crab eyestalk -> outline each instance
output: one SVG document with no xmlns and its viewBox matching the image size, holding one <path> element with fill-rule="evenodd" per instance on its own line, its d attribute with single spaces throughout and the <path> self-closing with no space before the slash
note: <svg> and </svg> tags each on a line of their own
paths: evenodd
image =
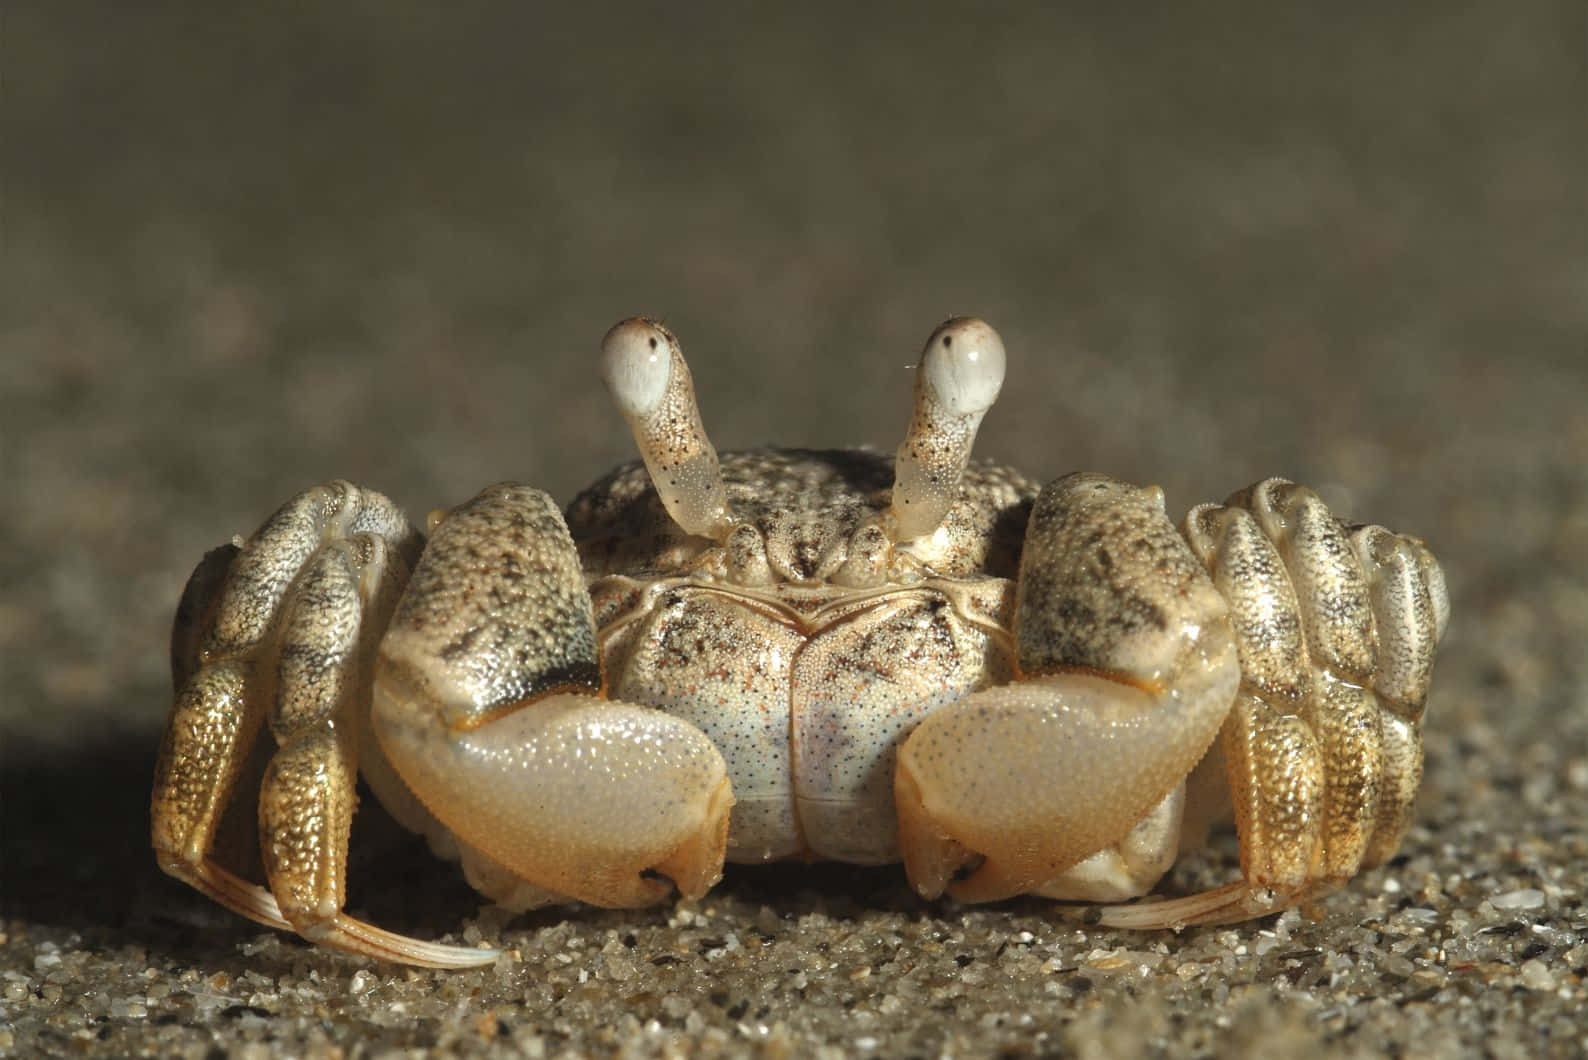
<svg viewBox="0 0 1588 1060">
<path fill-rule="evenodd" d="M 609 331 L 602 342 L 601 369 L 603 380 L 630 427 L 653 484 L 670 516 L 688 533 L 723 541 L 736 524 L 727 499 L 716 450 L 705 433 L 693 388 L 692 379 L 676 338 L 663 324 L 637 316 L 620 322 Z"/>
<path fill-rule="evenodd" d="M 960 482 L 982 417 L 998 397 L 1005 371 L 1005 349 L 995 329 L 977 318 L 958 317 L 941 323 L 926 343 L 917 371 L 912 418 L 905 439 L 897 451 L 891 507 L 892 538 L 902 543 L 933 533 L 959 495 Z"/>
</svg>

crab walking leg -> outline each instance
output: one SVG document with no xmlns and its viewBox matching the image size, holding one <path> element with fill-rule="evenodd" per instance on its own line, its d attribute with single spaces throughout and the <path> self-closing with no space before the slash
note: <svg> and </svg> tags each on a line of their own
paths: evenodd
<svg viewBox="0 0 1588 1060">
<path fill-rule="evenodd" d="M 386 757 L 431 813 L 491 863 L 539 889 L 610 907 L 646 905 L 670 893 L 664 874 L 687 896 L 700 896 L 721 877 L 732 797 L 722 757 L 699 728 L 652 709 L 603 697 L 593 615 L 573 542 L 554 502 L 540 490 L 504 484 L 486 490 L 440 522 L 383 639 L 376 679 L 373 725 Z"/>
<path fill-rule="evenodd" d="M 933 332 L 923 349 L 916 376 L 912 419 L 897 453 L 890 513 L 892 538 L 902 543 L 934 532 L 960 494 L 960 483 L 982 418 L 997 398 L 1004 377 L 1006 356 L 1000 337 L 991 326 L 976 318 L 965 317 L 948 319 Z"/>
<path fill-rule="evenodd" d="M 187 580 L 174 617 L 170 647 L 173 688 L 180 691 L 186 687 L 199 667 L 201 643 L 207 629 L 212 625 L 226 577 L 235 558 L 241 550 L 237 544 L 227 543 L 206 553 Z"/>
<path fill-rule="evenodd" d="M 637 316 L 620 322 L 608 331 L 602 342 L 601 373 L 609 391 L 629 425 L 652 480 L 669 514 L 686 532 L 724 541 L 735 525 L 716 450 L 705 433 L 690 374 L 677 339 L 661 323 Z"/>
<path fill-rule="evenodd" d="M 971 694 L 927 717 L 901 747 L 895 778 L 901 852 L 912 883 L 927 898 L 946 891 L 963 901 L 993 900 L 1042 888 L 1081 862 L 1127 838 L 1150 813 L 1170 799 L 1211 743 L 1233 702 L 1240 674 L 1226 605 L 1164 514 L 1161 490 L 1136 488 L 1096 474 L 1062 478 L 1041 490 L 1031 514 L 1021 561 L 1015 620 L 1019 675 L 1012 684 Z M 1152 880 L 1122 881 L 1140 893 Z"/>
<path fill-rule="evenodd" d="M 1328 891 L 1394 852 L 1408 821 L 1422 766 L 1418 720 L 1426 697 L 1434 650 L 1449 610 L 1438 566 L 1422 544 L 1371 526 L 1349 535 L 1311 490 L 1271 478 L 1233 496 L 1226 506 L 1202 505 L 1187 514 L 1185 536 L 1231 605 L 1243 673 L 1242 693 L 1223 730 L 1222 747 L 1241 845 L 1242 879 L 1233 885 L 1167 902 L 1104 911 L 1104 924 L 1140 928 L 1237 921 L 1277 910 Z"/>
<path fill-rule="evenodd" d="M 374 927 L 341 912 L 345 899 L 347 850 L 356 798 L 361 710 L 367 709 L 374 649 L 408 574 L 406 562 L 378 535 L 362 533 L 326 543 L 308 562 L 285 605 L 278 645 L 274 699 L 268 721 L 278 744 L 262 782 L 259 803 L 260 846 L 267 877 L 281 913 L 302 936 L 329 947 L 386 959 L 439 967 L 461 967 L 490 962 L 497 951 L 429 944 Z"/>
<path fill-rule="evenodd" d="M 1421 718 L 1425 708 L 1434 655 L 1449 621 L 1449 604 L 1443 571 L 1422 540 L 1397 534 L 1377 525 L 1354 528 L 1351 543 L 1369 578 L 1378 635 L 1376 690 L 1381 707 L 1381 772 L 1377 813 L 1362 861 L 1364 867 L 1378 866 L 1393 856 L 1409 826 L 1422 772 Z"/>
<path fill-rule="evenodd" d="M 370 927 L 338 912 L 356 752 L 344 736 L 325 737 L 356 704 L 367 701 L 367 641 L 378 631 L 385 614 L 363 615 L 363 601 L 393 598 L 423 542 L 388 498 L 340 481 L 307 490 L 282 507 L 243 546 L 224 546 L 205 557 L 188 583 L 173 632 L 173 670 L 178 689 L 157 765 L 151 808 L 152 841 L 162 868 L 232 909 L 270 927 L 299 930 L 329 945 L 392 959 L 447 966 L 488 961 L 493 954 L 416 942 Z M 276 893 L 237 877 L 210 858 L 214 835 L 248 751 L 268 714 L 284 746 L 267 774 L 261 807 L 262 850 Z M 350 655 L 345 643 L 363 632 L 362 646 Z"/>
<path fill-rule="evenodd" d="M 258 687 L 250 689 L 251 659 L 213 658 L 200 665 L 204 629 L 212 627 L 223 596 L 225 578 L 241 549 L 227 544 L 207 553 L 185 586 L 173 627 L 171 655 L 175 696 L 158 757 L 151 800 L 151 839 L 160 868 L 230 909 L 270 927 L 291 931 L 269 892 L 236 876 L 209 858 L 217 829 L 262 725 L 265 709 Z"/>
<path fill-rule="evenodd" d="M 1348 565 L 1309 563 L 1303 583 L 1339 602 L 1330 630 L 1315 630 L 1303 623 L 1297 591 L 1282 557 L 1257 517 L 1243 507 L 1202 505 L 1187 514 L 1183 533 L 1230 605 L 1242 667 L 1242 691 L 1221 735 L 1225 772 L 1241 840 L 1242 880 L 1237 884 L 1174 902 L 1105 912 L 1104 919 L 1183 917 L 1190 923 L 1226 916 L 1236 919 L 1289 905 L 1301 895 L 1330 851 L 1333 866 L 1358 859 L 1364 834 L 1362 808 L 1376 784 L 1378 757 L 1377 722 L 1356 686 L 1315 675 L 1309 663 L 1308 635 L 1329 641 L 1337 658 L 1352 658 L 1353 641 L 1360 640 L 1362 588 Z M 1322 527 L 1308 527 L 1314 540 L 1324 540 Z M 1331 779 L 1325 768 L 1329 762 L 1341 767 Z M 1309 556 L 1332 554 L 1316 547 L 1307 550 Z"/>
</svg>

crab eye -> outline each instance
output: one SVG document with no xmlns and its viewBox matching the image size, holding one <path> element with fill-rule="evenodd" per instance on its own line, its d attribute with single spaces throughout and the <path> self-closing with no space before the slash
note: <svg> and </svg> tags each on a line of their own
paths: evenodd
<svg viewBox="0 0 1588 1060">
<path fill-rule="evenodd" d="M 1004 378 L 1006 361 L 1004 347 L 996 331 L 982 320 L 969 317 L 949 319 L 937 328 L 924 349 L 921 370 L 923 379 L 932 389 L 946 416 L 961 416 L 985 412 L 996 400 Z"/>
<path fill-rule="evenodd" d="M 676 338 L 661 324 L 638 316 L 622 321 L 611 329 L 602 341 L 601 374 L 614 400 L 627 421 L 654 486 L 668 513 L 687 533 L 723 540 L 737 522 L 729 506 L 717 453 L 704 431 L 688 367 Z"/>
<path fill-rule="evenodd" d="M 947 320 L 933 332 L 924 349 L 917 370 L 914 411 L 904 440 L 895 457 L 895 479 L 890 510 L 890 535 L 896 541 L 910 541 L 930 534 L 939 526 L 959 496 L 961 479 L 982 417 L 998 396 L 1005 370 L 1005 349 L 994 328 L 979 319 L 964 317 Z"/>
<path fill-rule="evenodd" d="M 637 317 L 622 321 L 609 330 L 603 340 L 600 367 L 603 379 L 617 405 L 627 417 L 642 416 L 656 408 L 666 393 L 676 341 L 670 332 L 660 324 L 644 318 Z"/>
</svg>

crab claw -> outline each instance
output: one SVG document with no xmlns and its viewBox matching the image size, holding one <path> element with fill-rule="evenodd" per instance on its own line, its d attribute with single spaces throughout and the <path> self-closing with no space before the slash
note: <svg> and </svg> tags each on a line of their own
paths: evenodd
<svg viewBox="0 0 1588 1060">
<path fill-rule="evenodd" d="M 1210 745 L 1233 701 L 1241 677 L 1226 605 L 1163 513 L 1161 491 L 1128 486 L 1099 476 L 1072 475 L 1043 489 L 1032 511 L 1022 558 L 1015 624 L 1021 674 L 1012 683 L 971 694 L 925 718 L 901 748 L 894 782 L 901 850 L 911 882 L 927 898 L 946 891 L 964 901 L 987 901 L 1031 892 L 1060 894 L 1082 887 L 1064 875 L 1086 861 L 1083 877 L 1100 868 L 1087 860 L 1125 841 L 1111 856 L 1123 865 L 1124 877 L 1109 886 L 1139 895 L 1155 881 L 1178 837 L 1178 819 L 1147 826 L 1150 836 L 1132 835 L 1157 807 L 1170 806 L 1183 780 Z"/>
<path fill-rule="evenodd" d="M 571 538 L 554 502 L 539 490 L 504 484 L 487 490 L 440 522 L 381 643 L 374 688 L 373 726 L 385 757 L 431 815 L 498 871 L 475 873 L 501 881 L 490 895 L 513 904 L 523 882 L 538 890 L 614 908 L 650 904 L 671 893 L 665 875 L 688 897 L 703 894 L 721 875 L 732 796 L 722 756 L 697 727 L 656 710 L 603 697 L 591 606 Z"/>
<path fill-rule="evenodd" d="M 665 899 L 674 884 L 685 897 L 701 897 L 721 876 L 732 797 L 724 766 L 716 749 L 692 726 L 654 710 L 571 693 L 527 703 L 471 732 L 436 725 L 437 703 L 418 685 L 397 678 L 389 668 L 378 688 L 377 726 L 385 753 L 427 807 L 460 838 L 518 877 L 546 891 L 608 907 L 642 906 Z"/>
</svg>

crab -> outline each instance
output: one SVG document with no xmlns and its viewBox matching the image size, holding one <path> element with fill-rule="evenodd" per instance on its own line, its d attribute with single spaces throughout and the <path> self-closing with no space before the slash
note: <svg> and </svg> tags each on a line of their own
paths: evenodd
<svg viewBox="0 0 1588 1060">
<path fill-rule="evenodd" d="M 1163 491 L 1082 472 L 1040 486 L 1009 467 L 969 460 L 974 436 L 1002 386 L 1006 353 L 995 330 L 975 318 L 952 318 L 933 331 L 918 362 L 911 423 L 898 451 L 762 449 L 719 455 L 705 434 L 680 344 L 663 324 L 637 317 L 617 324 L 603 340 L 601 370 L 644 458 L 590 485 L 563 512 L 545 492 L 509 482 L 430 519 L 427 541 L 383 494 L 337 480 L 300 493 L 252 535 L 206 554 L 182 594 L 171 639 L 175 695 L 153 783 L 152 840 L 161 868 L 240 914 L 332 948 L 418 965 L 458 967 L 494 961 L 497 951 L 424 942 L 375 927 L 344 912 L 347 853 L 358 773 L 400 824 L 424 835 L 486 897 L 515 911 L 570 899 L 615 908 L 704 895 L 729 862 L 828 859 L 871 865 L 899 861 L 919 894 L 979 903 L 1026 894 L 1079 903 L 1101 925 L 1144 929 L 1241 922 L 1318 897 L 1393 854 L 1407 829 L 1421 774 L 1420 718 L 1449 609 L 1442 571 L 1423 542 L 1376 526 L 1345 526 L 1309 489 L 1275 477 L 1188 512 L 1178 530 L 1166 517 Z M 263 887 L 226 868 L 214 852 L 217 830 L 257 733 L 268 725 L 277 743 L 257 793 Z M 1240 878 L 1197 894 L 1142 902 L 1182 851 L 1204 842 L 1209 822 L 1232 809 L 1240 844 Z"/>
</svg>

